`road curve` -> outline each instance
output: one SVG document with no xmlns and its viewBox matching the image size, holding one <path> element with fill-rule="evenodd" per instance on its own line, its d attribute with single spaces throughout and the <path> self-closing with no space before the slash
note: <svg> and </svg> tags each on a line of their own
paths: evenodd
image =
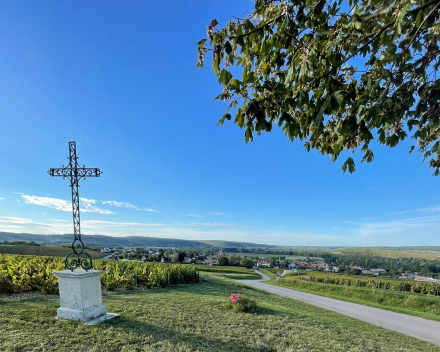
<svg viewBox="0 0 440 352">
<path fill-rule="evenodd" d="M 261 280 L 239 280 L 239 282 L 246 284 L 265 291 L 294 299 L 326 309 L 382 327 L 391 330 L 432 343 L 436 345 L 440 346 L 440 322 L 433 321 L 417 317 L 366 306 L 321 296 L 272 285 L 262 283 L 271 279 L 257 270 L 254 270 L 262 277 Z"/>
</svg>

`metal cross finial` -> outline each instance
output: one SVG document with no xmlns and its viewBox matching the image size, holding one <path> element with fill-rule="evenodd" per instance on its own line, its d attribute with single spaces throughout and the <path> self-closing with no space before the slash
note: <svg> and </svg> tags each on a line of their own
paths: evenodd
<svg viewBox="0 0 440 352">
<path fill-rule="evenodd" d="M 72 244 L 72 252 L 68 253 L 65 258 L 65 267 L 73 271 L 81 266 L 85 271 L 91 269 L 93 264 L 90 255 L 84 251 L 84 245 L 81 239 L 80 222 L 79 192 L 78 194 L 79 181 L 81 178 L 86 179 L 86 177 L 99 177 L 103 172 L 98 168 L 89 168 L 78 166 L 78 159 L 76 155 L 76 142 L 69 142 L 69 164 L 60 168 L 51 168 L 48 172 L 50 176 L 67 178 L 70 180 L 70 184 L 72 195 L 73 227 L 74 229 L 74 240 Z M 76 245 L 80 247 L 79 250 L 75 248 Z"/>
</svg>

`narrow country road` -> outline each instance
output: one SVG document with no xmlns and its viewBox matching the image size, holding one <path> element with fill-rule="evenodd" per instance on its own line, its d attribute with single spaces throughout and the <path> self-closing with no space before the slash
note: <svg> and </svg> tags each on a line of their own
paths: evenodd
<svg viewBox="0 0 440 352">
<path fill-rule="evenodd" d="M 256 288 L 282 296 L 291 298 L 345 315 L 351 317 L 391 330 L 417 338 L 440 346 L 440 322 L 433 321 L 417 317 L 366 306 L 321 296 L 263 283 L 265 281 L 271 280 L 267 276 L 256 270 L 254 271 L 262 276 L 261 280 L 239 280 L 239 282 L 252 286 Z"/>
</svg>

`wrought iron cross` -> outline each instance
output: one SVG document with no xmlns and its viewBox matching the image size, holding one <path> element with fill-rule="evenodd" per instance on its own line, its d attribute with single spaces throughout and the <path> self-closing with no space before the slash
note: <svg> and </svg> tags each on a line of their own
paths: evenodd
<svg viewBox="0 0 440 352">
<path fill-rule="evenodd" d="M 86 177 L 99 177 L 103 172 L 98 168 L 89 168 L 78 166 L 78 159 L 76 153 L 76 142 L 69 142 L 69 164 L 60 168 L 51 168 L 48 172 L 50 176 L 68 178 L 70 181 L 72 196 L 73 227 L 74 229 L 74 240 L 72 244 L 72 251 L 67 254 L 65 258 L 65 265 L 67 269 L 74 270 L 81 267 L 87 271 L 92 268 L 93 264 L 90 255 L 84 251 L 84 245 L 81 239 L 80 220 L 80 216 L 79 195 L 78 191 L 79 185 L 79 181 L 81 178 L 86 179 Z M 79 246 L 79 250 L 74 246 Z"/>
</svg>

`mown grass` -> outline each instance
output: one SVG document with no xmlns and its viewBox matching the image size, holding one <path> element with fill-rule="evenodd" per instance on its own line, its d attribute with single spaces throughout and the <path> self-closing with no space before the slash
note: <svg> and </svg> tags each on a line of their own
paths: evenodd
<svg viewBox="0 0 440 352">
<path fill-rule="evenodd" d="M 75 322 L 54 319 L 59 302 L 55 299 L 12 300 L 0 303 L 0 351 L 67 351 L 110 351 L 221 351 L 292 352 L 327 351 L 331 352 L 392 351 L 440 351 L 440 347 L 316 307 L 294 300 L 263 292 L 215 275 L 202 273 L 204 280 L 200 284 L 145 291 L 116 293 L 103 296 L 108 311 L 121 314 L 121 318 L 90 326 Z M 259 307 L 257 314 L 236 313 L 223 308 L 231 293 L 240 293 L 255 299 Z"/>
<path fill-rule="evenodd" d="M 247 267 L 231 266 L 219 266 L 199 265 L 191 265 L 191 267 L 193 267 L 197 269 L 198 270 L 206 272 L 212 272 L 235 273 L 243 275 L 252 275 L 257 276 L 252 269 L 246 268 Z"/>
<path fill-rule="evenodd" d="M 280 271 L 281 274 L 283 271 L 282 269 L 266 268 L 258 268 L 258 271 L 268 276 L 269 278 L 274 279 L 276 276 L 277 271 Z"/>
<path fill-rule="evenodd" d="M 260 276 L 259 275 L 255 275 L 255 273 L 244 274 L 232 273 L 224 273 L 218 272 L 220 273 L 215 273 L 215 276 L 218 277 L 222 277 L 235 280 L 256 280 L 260 278 Z"/>
<path fill-rule="evenodd" d="M 49 256 L 57 256 L 64 257 L 67 253 L 73 250 L 69 247 L 44 246 L 10 245 L 0 245 L 0 254 L 13 254 L 26 255 Z M 85 250 L 93 259 L 97 259 L 103 256 L 100 252 Z"/>
<path fill-rule="evenodd" d="M 309 282 L 296 279 L 291 276 L 287 276 L 281 278 L 278 284 L 273 280 L 267 283 L 306 292 L 351 302 L 380 308 L 434 320 L 440 320 L 440 297 L 421 294 L 400 292 L 378 289 L 361 288 L 349 286 L 342 286 L 330 284 Z"/>
<path fill-rule="evenodd" d="M 294 300 L 267 293 L 209 273 L 202 273 L 203 283 L 154 290 L 116 293 L 105 295 L 103 299 L 109 311 L 121 314 L 121 318 L 90 326 L 75 322 L 54 319 L 59 302 L 55 299 L 12 300 L 0 302 L 0 351 L 93 352 L 188 351 L 204 352 L 208 351 L 297 352 L 335 352 L 394 351 L 398 352 L 431 351 L 440 352 L 440 347 L 348 317 Z M 238 313 L 223 308 L 231 293 L 241 293 L 257 301 L 258 314 Z"/>
</svg>

